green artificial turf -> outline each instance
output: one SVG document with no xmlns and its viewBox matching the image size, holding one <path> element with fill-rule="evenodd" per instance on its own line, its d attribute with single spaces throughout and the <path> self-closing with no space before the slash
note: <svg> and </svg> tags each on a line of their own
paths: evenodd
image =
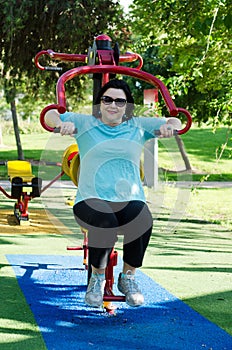
<svg viewBox="0 0 232 350">
<path fill-rule="evenodd" d="M 8 263 L 1 248 L 0 261 L 1 272 L 0 285 L 0 291 L 1 289 L 0 298 L 1 305 L 0 312 L 0 348 L 3 350 L 45 350 L 46 348 L 43 339 L 30 308 L 25 299 L 19 287 L 12 268 Z M 0 239 L 1 247 L 6 249 L 8 252 L 8 244 L 14 245 L 12 238 L 8 239 L 1 238 Z M 15 253 L 19 250 L 15 247 Z"/>
</svg>

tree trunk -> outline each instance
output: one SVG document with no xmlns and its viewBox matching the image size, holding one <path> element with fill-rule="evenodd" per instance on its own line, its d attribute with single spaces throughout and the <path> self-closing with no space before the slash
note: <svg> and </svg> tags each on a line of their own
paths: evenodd
<svg viewBox="0 0 232 350">
<path fill-rule="evenodd" d="M 175 135 L 175 138 L 180 152 L 185 165 L 185 167 L 187 171 L 192 170 L 187 154 L 184 147 L 184 144 L 180 136 L 178 135 L 179 134 Z"/>
<path fill-rule="evenodd" d="M 24 156 L 20 139 L 19 129 L 18 126 L 18 122 L 16 109 L 15 100 L 12 100 L 10 103 L 12 115 L 14 130 L 16 140 L 18 155 L 18 159 L 20 160 L 24 160 Z"/>
</svg>

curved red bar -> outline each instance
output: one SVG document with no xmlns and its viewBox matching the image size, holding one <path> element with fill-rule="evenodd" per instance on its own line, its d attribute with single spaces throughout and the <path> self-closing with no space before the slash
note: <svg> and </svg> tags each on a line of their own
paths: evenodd
<svg viewBox="0 0 232 350">
<path fill-rule="evenodd" d="M 169 92 L 165 85 L 160 80 L 149 73 L 133 68 L 119 66 L 103 65 L 102 66 L 98 65 L 92 66 L 85 66 L 74 68 L 64 73 L 59 79 L 57 83 L 57 88 L 58 106 L 59 104 L 58 110 L 62 115 L 66 110 L 66 105 L 65 88 L 64 86 L 66 82 L 72 79 L 76 76 L 84 74 L 99 73 L 113 73 L 120 74 L 128 76 L 132 76 L 139 79 L 147 82 L 154 86 L 156 86 L 160 91 L 171 116 L 175 116 L 178 114 L 178 110 L 170 96 Z"/>
<path fill-rule="evenodd" d="M 141 69 L 143 65 L 143 60 L 142 56 L 141 56 L 138 54 L 132 52 L 128 52 L 124 54 L 120 54 L 119 58 L 119 62 L 132 62 L 138 60 L 139 60 L 139 65 L 135 68 L 137 69 Z"/>
<path fill-rule="evenodd" d="M 41 70 L 45 70 L 45 66 L 44 68 L 41 64 L 40 66 L 39 59 L 40 56 L 48 54 L 47 50 L 43 50 L 36 54 L 34 61 L 37 68 L 39 68 Z"/>
<path fill-rule="evenodd" d="M 180 135 L 186 133 L 190 128 L 192 124 L 192 118 L 190 113 L 186 110 L 182 108 L 178 107 L 177 110 L 178 108 L 178 112 L 183 114 L 187 117 L 187 121 L 186 125 L 183 129 L 178 131 L 178 135 L 179 133 Z"/>
<path fill-rule="evenodd" d="M 84 54 L 75 54 L 57 53 L 50 49 L 46 50 L 43 50 L 36 54 L 35 59 L 35 66 L 41 70 L 45 70 L 45 67 L 43 66 L 39 63 L 39 58 L 44 55 L 48 55 L 52 59 L 60 61 L 69 62 L 84 62 L 88 59 L 88 55 Z M 132 62 L 138 60 L 139 60 L 139 65 L 135 68 L 137 69 L 141 69 L 143 64 L 143 60 L 141 56 L 138 54 L 132 52 L 128 52 L 124 54 L 120 54 L 119 58 L 119 62 Z"/>
<path fill-rule="evenodd" d="M 39 52 L 35 57 L 35 66 L 41 70 L 45 70 L 46 68 L 39 63 L 39 58 L 44 55 L 46 55 L 50 56 L 51 59 L 67 62 L 85 62 L 88 56 L 84 54 L 75 54 L 57 53 L 50 49 L 46 50 L 44 50 Z"/>
<path fill-rule="evenodd" d="M 160 80 L 149 73 L 139 70 L 135 68 L 131 68 L 118 66 L 104 65 L 99 66 L 96 65 L 92 66 L 84 66 L 75 68 L 68 71 L 63 74 L 59 79 L 57 83 L 57 104 L 49 105 L 42 110 L 40 117 L 40 121 L 43 127 L 48 131 L 54 131 L 54 128 L 49 127 L 46 123 L 44 118 L 47 111 L 53 109 L 57 109 L 60 114 L 66 113 L 66 106 L 65 83 L 68 81 L 79 75 L 85 74 L 100 73 L 104 74 L 109 73 L 113 73 L 120 74 L 133 77 L 145 81 L 158 88 L 161 93 L 167 107 L 171 116 L 176 116 L 180 113 L 182 113 L 187 117 L 187 121 L 186 125 L 183 129 L 178 131 L 178 134 L 183 134 L 187 132 L 191 126 L 192 120 L 190 113 L 186 110 L 182 108 L 176 107 L 170 95 L 168 90 L 164 84 Z"/>
<path fill-rule="evenodd" d="M 55 129 L 51 127 L 46 124 L 45 120 L 45 116 L 46 112 L 50 111 L 48 110 L 57 109 L 58 111 L 58 105 L 56 104 L 52 104 L 47 106 L 41 111 L 40 116 L 40 122 L 43 128 L 48 131 L 51 132 L 55 131 L 53 130 Z"/>
</svg>

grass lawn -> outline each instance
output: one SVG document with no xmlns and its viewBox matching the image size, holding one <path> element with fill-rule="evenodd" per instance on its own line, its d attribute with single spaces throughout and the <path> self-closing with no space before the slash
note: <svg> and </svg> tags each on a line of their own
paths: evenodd
<svg viewBox="0 0 232 350">
<path fill-rule="evenodd" d="M 231 160 L 232 154 L 232 134 L 227 135 L 228 129 L 226 128 L 220 128 L 214 133 L 211 128 L 197 128 L 193 128 L 187 133 L 181 136 L 193 171 L 192 176 L 192 180 L 200 181 L 203 176 L 209 175 L 208 180 L 213 181 L 232 181 L 232 164 Z M 184 170 L 184 164 L 180 156 L 176 143 L 174 139 L 167 139 L 160 142 L 159 157 L 159 166 L 165 169 L 174 170 Z M 177 175 L 167 171 L 165 175 L 168 180 L 184 180 L 186 175 L 180 173 Z M 220 155 L 222 144 L 223 146 L 226 142 L 228 138 L 228 142 L 221 156 Z"/>
<path fill-rule="evenodd" d="M 146 191 L 148 202 L 155 208 L 154 211 L 157 212 L 157 219 L 160 215 L 165 217 L 170 216 L 176 224 L 182 220 L 190 219 L 193 220 L 197 220 L 202 223 L 202 225 L 209 223 L 219 224 L 231 231 L 232 229 L 232 188 L 179 188 L 171 184 L 162 183 L 157 191 L 150 189 Z"/>
</svg>

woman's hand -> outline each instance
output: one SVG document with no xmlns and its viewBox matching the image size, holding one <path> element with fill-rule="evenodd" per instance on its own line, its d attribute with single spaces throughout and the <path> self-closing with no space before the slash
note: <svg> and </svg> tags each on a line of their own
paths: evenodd
<svg viewBox="0 0 232 350">
<path fill-rule="evenodd" d="M 75 132 L 75 127 L 74 123 L 70 122 L 63 122 L 60 120 L 60 116 L 57 110 L 55 109 L 51 109 L 53 110 L 49 110 L 45 115 L 45 121 L 47 125 L 53 128 L 55 128 L 60 129 L 60 133 L 63 137 L 63 135 L 68 135 L 73 136 Z"/>
<path fill-rule="evenodd" d="M 179 119 L 174 117 L 169 117 L 171 118 L 167 118 L 167 123 L 161 126 L 160 129 L 160 137 L 163 138 L 168 138 L 173 136 L 175 131 L 177 130 L 181 130 L 182 126 L 180 121 Z"/>
<path fill-rule="evenodd" d="M 177 131 L 182 129 L 182 125 L 180 119 L 179 119 L 175 117 L 171 117 L 167 118 L 167 123 L 169 126 L 172 125 L 175 131 L 176 129 Z"/>
<path fill-rule="evenodd" d="M 160 129 L 160 133 L 159 138 L 169 138 L 173 136 L 175 128 L 174 130 L 174 127 L 172 125 L 168 125 L 167 123 L 162 125 L 161 125 Z"/>
<path fill-rule="evenodd" d="M 59 127 L 60 129 L 60 133 L 63 137 L 63 135 L 68 135 L 73 136 L 75 133 L 75 127 L 74 123 L 70 122 L 60 122 L 60 125 L 56 127 Z"/>
</svg>

